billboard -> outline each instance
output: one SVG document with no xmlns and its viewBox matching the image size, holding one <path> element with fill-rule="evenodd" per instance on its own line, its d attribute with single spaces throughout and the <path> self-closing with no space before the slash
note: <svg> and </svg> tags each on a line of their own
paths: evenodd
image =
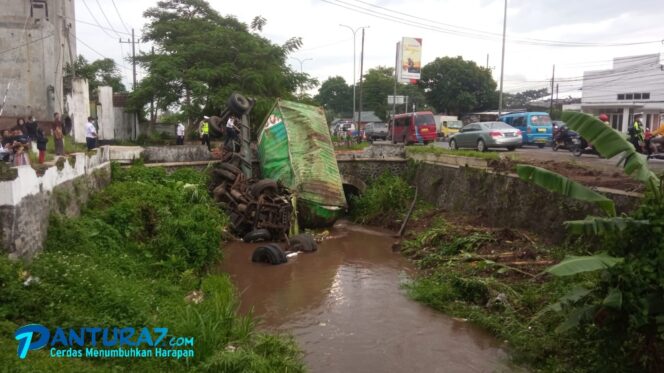
<svg viewBox="0 0 664 373">
<path fill-rule="evenodd" d="M 403 37 L 401 42 L 397 44 L 397 59 L 398 63 L 397 70 L 397 79 L 401 82 L 411 82 L 419 80 L 422 66 L 421 58 L 422 44 L 422 39 L 420 38 Z"/>
</svg>

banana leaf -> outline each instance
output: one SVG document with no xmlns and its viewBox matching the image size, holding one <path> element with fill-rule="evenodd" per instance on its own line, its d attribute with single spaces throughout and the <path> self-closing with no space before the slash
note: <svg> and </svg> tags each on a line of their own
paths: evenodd
<svg viewBox="0 0 664 373">
<path fill-rule="evenodd" d="M 651 223 L 647 220 L 637 220 L 626 217 L 614 217 L 610 218 L 592 217 L 588 217 L 584 220 L 568 221 L 564 222 L 565 225 L 570 233 L 578 235 L 586 234 L 587 235 L 601 235 L 605 233 L 618 233 L 624 231 L 627 227 L 637 225 L 647 225 Z"/>
<path fill-rule="evenodd" d="M 521 179 L 532 182 L 544 188 L 571 198 L 596 204 L 599 207 L 609 216 L 612 217 L 616 215 L 614 202 L 610 199 L 586 187 L 563 176 L 545 169 L 528 165 L 517 165 L 517 173 Z"/>
<path fill-rule="evenodd" d="M 649 170 L 646 157 L 636 152 L 633 145 L 625 138 L 623 134 L 608 126 L 599 120 L 590 115 L 583 113 L 567 111 L 563 113 L 562 118 L 569 128 L 577 132 L 585 139 L 594 146 L 597 151 L 605 158 L 611 158 L 623 153 L 624 169 L 625 173 L 631 177 L 642 182 L 656 192 L 659 185 L 659 179 L 653 172 Z"/>
<path fill-rule="evenodd" d="M 569 313 L 565 321 L 562 322 L 555 330 L 556 333 L 563 333 L 568 331 L 578 326 L 582 320 L 589 320 L 598 308 L 596 305 L 585 305 L 574 309 Z"/>
<path fill-rule="evenodd" d="M 625 259 L 613 257 L 605 254 L 597 254 L 590 256 L 569 256 L 559 263 L 546 269 L 545 271 L 559 277 L 574 275 L 580 273 L 589 272 L 612 267 L 617 264 L 622 262 Z"/>
<path fill-rule="evenodd" d="M 615 288 L 611 288 L 602 303 L 605 306 L 610 308 L 619 309 L 622 307 L 622 293 L 619 289 Z"/>
</svg>

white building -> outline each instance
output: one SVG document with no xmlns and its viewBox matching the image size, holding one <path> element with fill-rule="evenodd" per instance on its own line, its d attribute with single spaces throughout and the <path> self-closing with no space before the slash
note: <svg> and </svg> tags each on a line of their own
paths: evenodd
<svg viewBox="0 0 664 373">
<path fill-rule="evenodd" d="M 11 125 L 15 123 L 15 117 L 25 117 L 33 115 L 40 121 L 48 121 L 53 119 L 53 112 L 65 112 L 64 101 L 63 70 L 66 65 L 76 58 L 75 19 L 75 1 L 69 0 L 2 0 L 0 4 L 0 105 L 4 102 L 0 124 L 5 123 Z"/>
<path fill-rule="evenodd" d="M 563 110 L 579 110 L 596 116 L 604 112 L 609 116 L 612 127 L 623 132 L 627 132 L 628 124 L 633 121 L 634 114 L 643 114 L 643 123 L 648 127 L 655 129 L 664 124 L 664 80 L 664 68 L 660 61 L 660 54 L 645 55 L 615 58 L 613 62 L 613 70 L 588 71 L 584 73 L 581 104 L 565 105 Z"/>
</svg>

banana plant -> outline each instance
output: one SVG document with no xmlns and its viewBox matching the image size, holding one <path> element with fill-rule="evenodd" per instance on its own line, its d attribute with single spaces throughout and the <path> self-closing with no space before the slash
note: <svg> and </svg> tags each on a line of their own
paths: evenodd
<svg viewBox="0 0 664 373">
<path fill-rule="evenodd" d="M 517 165 L 517 172 L 519 177 L 551 191 L 579 200 L 596 204 L 605 213 L 605 217 L 588 217 L 582 220 L 564 222 L 567 229 L 574 234 L 604 235 L 608 233 L 620 233 L 630 226 L 651 224 L 646 220 L 637 220 L 624 216 L 616 216 L 615 205 L 610 199 L 584 186 L 556 173 L 529 165 Z M 592 144 L 601 156 L 608 159 L 621 155 L 620 163 L 626 174 L 644 184 L 649 192 L 659 201 L 662 197 L 661 181 L 648 167 L 646 158 L 637 152 L 622 134 L 590 115 L 574 112 L 565 112 L 562 117 L 570 129 L 575 131 Z M 594 291 L 583 289 L 576 289 L 542 311 L 561 311 L 565 304 L 573 306 L 564 321 L 556 331 L 562 332 L 577 326 L 581 320 L 586 319 L 602 308 L 620 309 L 622 305 L 622 294 L 619 289 L 612 288 L 599 304 L 591 304 L 585 302 Z M 582 273 L 608 269 L 623 262 L 624 258 L 616 258 L 603 253 L 590 256 L 570 256 L 545 271 L 559 277 L 576 275 Z"/>
</svg>

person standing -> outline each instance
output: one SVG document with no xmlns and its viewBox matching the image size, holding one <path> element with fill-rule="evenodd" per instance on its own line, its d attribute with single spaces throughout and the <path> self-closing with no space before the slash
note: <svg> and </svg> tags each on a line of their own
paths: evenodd
<svg viewBox="0 0 664 373">
<path fill-rule="evenodd" d="M 96 146 L 97 132 L 95 127 L 93 123 L 93 118 L 88 116 L 88 120 L 86 124 L 86 142 L 88 150 L 89 151 L 95 148 Z"/>
<path fill-rule="evenodd" d="M 48 140 L 48 139 L 43 132 L 42 128 L 37 128 L 36 139 L 36 144 L 39 154 L 38 160 L 39 164 L 43 164 L 45 160 L 46 147 Z"/>
<path fill-rule="evenodd" d="M 201 123 L 200 127 L 201 145 L 206 144 L 208 148 L 209 151 L 211 151 L 210 141 L 209 134 L 209 121 L 208 123 L 209 117 L 204 115 L 204 119 Z"/>
<path fill-rule="evenodd" d="M 231 115 L 228 120 L 226 124 L 225 132 L 225 136 L 224 147 L 228 149 L 228 144 L 230 143 L 231 148 L 234 152 L 235 151 L 234 147 L 234 143 L 236 136 L 237 132 L 236 131 L 235 121 L 236 119 L 235 115 Z"/>
<path fill-rule="evenodd" d="M 184 145 L 184 142 L 185 128 L 181 121 L 177 124 L 176 131 L 177 140 L 176 144 L 179 145 Z"/>
<path fill-rule="evenodd" d="M 54 120 L 52 130 L 52 134 L 54 139 L 55 149 L 55 154 L 58 156 L 64 156 L 64 136 L 63 125 L 61 121 L 59 113 L 54 113 Z"/>
<path fill-rule="evenodd" d="M 641 114 L 634 114 L 634 121 L 632 125 L 628 128 L 628 132 L 630 136 L 630 141 L 638 152 L 643 152 L 642 145 L 640 145 L 644 142 L 643 131 L 644 133 L 643 126 L 641 120 Z"/>
</svg>

